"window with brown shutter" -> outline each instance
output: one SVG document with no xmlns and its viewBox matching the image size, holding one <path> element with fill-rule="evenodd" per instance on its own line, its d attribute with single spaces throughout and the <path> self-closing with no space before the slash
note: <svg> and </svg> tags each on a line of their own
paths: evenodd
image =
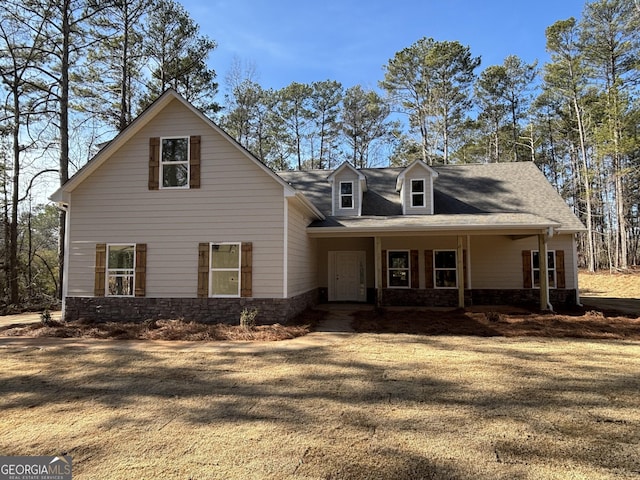
<svg viewBox="0 0 640 480">
<path fill-rule="evenodd" d="M 434 288 L 434 279 L 433 256 L 433 250 L 425 250 L 425 288 L 430 289 Z"/>
<path fill-rule="evenodd" d="M 382 250 L 382 288 L 387 288 L 388 279 L 387 260 L 387 250 Z"/>
<path fill-rule="evenodd" d="M 221 297 L 252 297 L 252 260 L 253 254 L 251 241 L 241 243 L 200 243 L 198 251 L 198 271 L 197 294 L 198 298 L 206 298 L 210 296 Z"/>
<path fill-rule="evenodd" d="M 411 275 L 410 288 L 419 288 L 419 254 L 418 250 L 411 250 L 410 252 L 411 260 L 410 265 L 411 271 Z"/>
<path fill-rule="evenodd" d="M 532 264 L 531 255 L 531 250 L 523 250 L 522 253 L 523 278 L 523 288 L 532 288 L 533 286 Z"/>
<path fill-rule="evenodd" d="M 195 189 L 200 187 L 200 183 L 201 179 L 200 170 L 201 162 L 200 158 L 201 154 L 201 136 L 190 136 L 190 173 L 189 187 Z"/>
<path fill-rule="evenodd" d="M 96 244 L 96 260 L 95 269 L 94 292 L 94 296 L 99 297 L 104 297 L 106 289 L 105 287 L 106 271 L 106 244 Z"/>
<path fill-rule="evenodd" d="M 243 242 L 241 249 L 241 297 L 252 297 L 252 242 Z"/>
<path fill-rule="evenodd" d="M 149 139 L 149 171 L 148 186 L 149 190 L 159 190 L 159 173 L 160 137 L 153 137 Z"/>
<path fill-rule="evenodd" d="M 207 298 L 209 295 L 209 261 L 210 243 L 200 243 L 198 251 L 198 269 L 197 296 L 200 298 Z"/>
<path fill-rule="evenodd" d="M 556 250 L 555 252 L 556 282 L 557 282 L 556 287 L 559 289 L 565 289 L 566 287 L 565 267 L 564 260 L 564 250 Z"/>
<path fill-rule="evenodd" d="M 135 297 L 144 297 L 146 294 L 146 272 L 147 250 L 147 244 L 135 244 L 135 278 L 134 282 L 135 288 Z"/>
</svg>

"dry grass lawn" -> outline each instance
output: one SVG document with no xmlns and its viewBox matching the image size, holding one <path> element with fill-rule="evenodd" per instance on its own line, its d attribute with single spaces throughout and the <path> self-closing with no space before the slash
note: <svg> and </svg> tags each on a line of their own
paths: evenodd
<svg viewBox="0 0 640 480">
<path fill-rule="evenodd" d="M 56 347 L 36 348 L 4 347 L 0 352 L 0 452 L 5 455 L 71 454 L 75 479 L 441 479 L 603 479 L 640 477 L 640 343 L 621 341 L 493 338 L 389 334 L 360 334 L 347 336 L 309 336 L 290 341 L 214 348 L 203 343 L 200 351 L 163 347 L 155 343 L 100 342 L 97 348 Z"/>
<path fill-rule="evenodd" d="M 604 272 L 590 273 L 583 271 L 579 271 L 579 283 L 581 295 L 601 297 L 640 299 L 640 269 L 626 273 L 610 273 Z"/>
</svg>

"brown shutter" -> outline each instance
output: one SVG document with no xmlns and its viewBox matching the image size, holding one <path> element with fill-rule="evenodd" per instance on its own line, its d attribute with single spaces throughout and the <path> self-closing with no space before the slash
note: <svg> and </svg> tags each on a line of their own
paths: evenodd
<svg viewBox="0 0 640 480">
<path fill-rule="evenodd" d="M 430 289 L 434 288 L 434 281 L 433 258 L 433 250 L 425 250 L 425 288 Z"/>
<path fill-rule="evenodd" d="M 198 272 L 197 295 L 200 298 L 207 298 L 209 295 L 209 267 L 210 243 L 199 243 L 198 260 Z"/>
<path fill-rule="evenodd" d="M 153 137 L 149 139 L 149 173 L 148 186 L 149 190 L 159 190 L 159 174 L 160 166 L 159 162 L 160 148 L 160 137 Z"/>
<path fill-rule="evenodd" d="M 419 254 L 418 250 L 410 250 L 410 272 L 411 276 L 410 281 L 410 288 L 419 288 Z"/>
<path fill-rule="evenodd" d="M 135 293 L 135 297 L 144 297 L 146 294 L 146 274 L 147 252 L 147 244 L 136 244 L 135 249 L 135 279 L 134 277 Z"/>
<path fill-rule="evenodd" d="M 99 297 L 104 297 L 105 295 L 106 264 L 106 244 L 97 244 L 96 247 L 95 280 L 94 289 L 94 296 Z"/>
<path fill-rule="evenodd" d="M 522 253 L 523 278 L 523 288 L 532 288 L 533 286 L 532 264 L 531 261 L 531 250 L 523 250 Z"/>
<path fill-rule="evenodd" d="M 464 288 L 467 289 L 468 287 L 468 278 L 467 271 L 468 273 L 467 258 L 467 251 L 463 249 L 463 270 L 464 284 Z"/>
<path fill-rule="evenodd" d="M 556 250 L 555 254 L 556 280 L 556 288 L 561 289 L 566 288 L 565 267 L 564 262 L 564 250 Z"/>
<path fill-rule="evenodd" d="M 243 242 L 241 250 L 241 297 L 252 297 L 252 242 Z"/>
<path fill-rule="evenodd" d="M 387 272 L 387 265 L 388 259 L 387 254 L 387 250 L 382 250 L 382 288 L 387 288 L 388 273 Z"/>
<path fill-rule="evenodd" d="M 190 188 L 200 188 L 200 183 L 201 159 L 200 161 L 201 153 L 201 136 L 191 136 L 190 139 Z"/>
</svg>

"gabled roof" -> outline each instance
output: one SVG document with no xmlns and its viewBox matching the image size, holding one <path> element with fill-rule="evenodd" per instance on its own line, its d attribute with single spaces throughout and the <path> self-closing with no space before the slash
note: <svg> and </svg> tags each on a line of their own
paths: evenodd
<svg viewBox="0 0 640 480">
<path fill-rule="evenodd" d="M 242 154 L 254 163 L 284 188 L 284 194 L 288 197 L 295 197 L 318 218 L 324 218 L 323 214 L 304 196 L 303 192 L 298 191 L 270 169 L 236 141 L 215 123 L 173 89 L 168 89 L 161 95 L 129 125 L 113 139 L 102 147 L 97 154 L 50 197 L 52 201 L 60 203 L 68 203 L 68 195 L 89 176 L 108 160 L 112 154 L 120 148 L 154 118 L 171 102 L 175 100 L 180 102 L 216 132 L 222 136 Z"/>
<path fill-rule="evenodd" d="M 357 177 L 360 183 L 361 189 L 363 192 L 367 192 L 367 180 L 365 175 L 359 170 L 353 167 L 349 162 L 345 161 L 327 177 L 327 181 L 331 183 L 335 182 L 335 177 L 344 170 L 349 170 L 354 173 Z"/>
<path fill-rule="evenodd" d="M 417 166 L 424 169 L 432 178 L 438 178 L 438 173 L 432 167 L 428 166 L 425 162 L 420 159 L 413 162 L 405 168 L 402 171 L 398 176 L 396 182 L 396 190 L 400 191 L 404 182 L 404 179 L 407 173 L 415 167 Z"/>
<path fill-rule="evenodd" d="M 405 222 L 428 228 L 443 220 L 458 222 L 461 226 L 469 223 L 469 218 L 475 218 L 487 227 L 496 221 L 504 228 L 513 220 L 513 227 L 527 225 L 531 228 L 545 228 L 551 226 L 560 232 L 578 232 L 584 230 L 584 226 L 534 163 L 530 162 L 500 163 L 464 165 L 452 165 L 429 167 L 438 174 L 438 180 L 434 184 L 434 215 L 403 216 L 400 195 L 395 189 L 398 176 L 402 174 L 404 168 L 360 169 L 361 173 L 367 177 L 368 191 L 363 197 L 362 220 L 341 218 L 340 222 L 346 228 L 354 228 L 355 222 L 361 225 L 368 221 L 393 228 Z M 326 174 L 327 170 L 314 170 L 306 172 L 283 172 L 279 174 L 294 187 L 304 192 L 327 217 L 331 215 L 331 186 L 321 180 Z M 328 217 L 325 221 L 313 223 L 313 227 L 337 227 L 335 220 Z M 412 221 L 408 217 L 420 217 Z"/>
</svg>

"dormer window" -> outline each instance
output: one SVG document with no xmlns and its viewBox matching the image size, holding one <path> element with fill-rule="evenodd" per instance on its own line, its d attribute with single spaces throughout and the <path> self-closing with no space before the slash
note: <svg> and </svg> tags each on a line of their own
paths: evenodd
<svg viewBox="0 0 640 480">
<path fill-rule="evenodd" d="M 425 198 L 426 189 L 425 191 L 425 179 L 412 179 L 411 182 L 411 207 L 425 207 L 426 203 Z"/>
<path fill-rule="evenodd" d="M 161 188 L 189 188 L 189 137 L 178 137 L 176 138 L 162 138 L 161 144 L 160 161 L 160 177 L 162 181 Z"/>
<path fill-rule="evenodd" d="M 353 182 L 340 182 L 340 209 L 354 209 L 353 192 Z"/>
</svg>

